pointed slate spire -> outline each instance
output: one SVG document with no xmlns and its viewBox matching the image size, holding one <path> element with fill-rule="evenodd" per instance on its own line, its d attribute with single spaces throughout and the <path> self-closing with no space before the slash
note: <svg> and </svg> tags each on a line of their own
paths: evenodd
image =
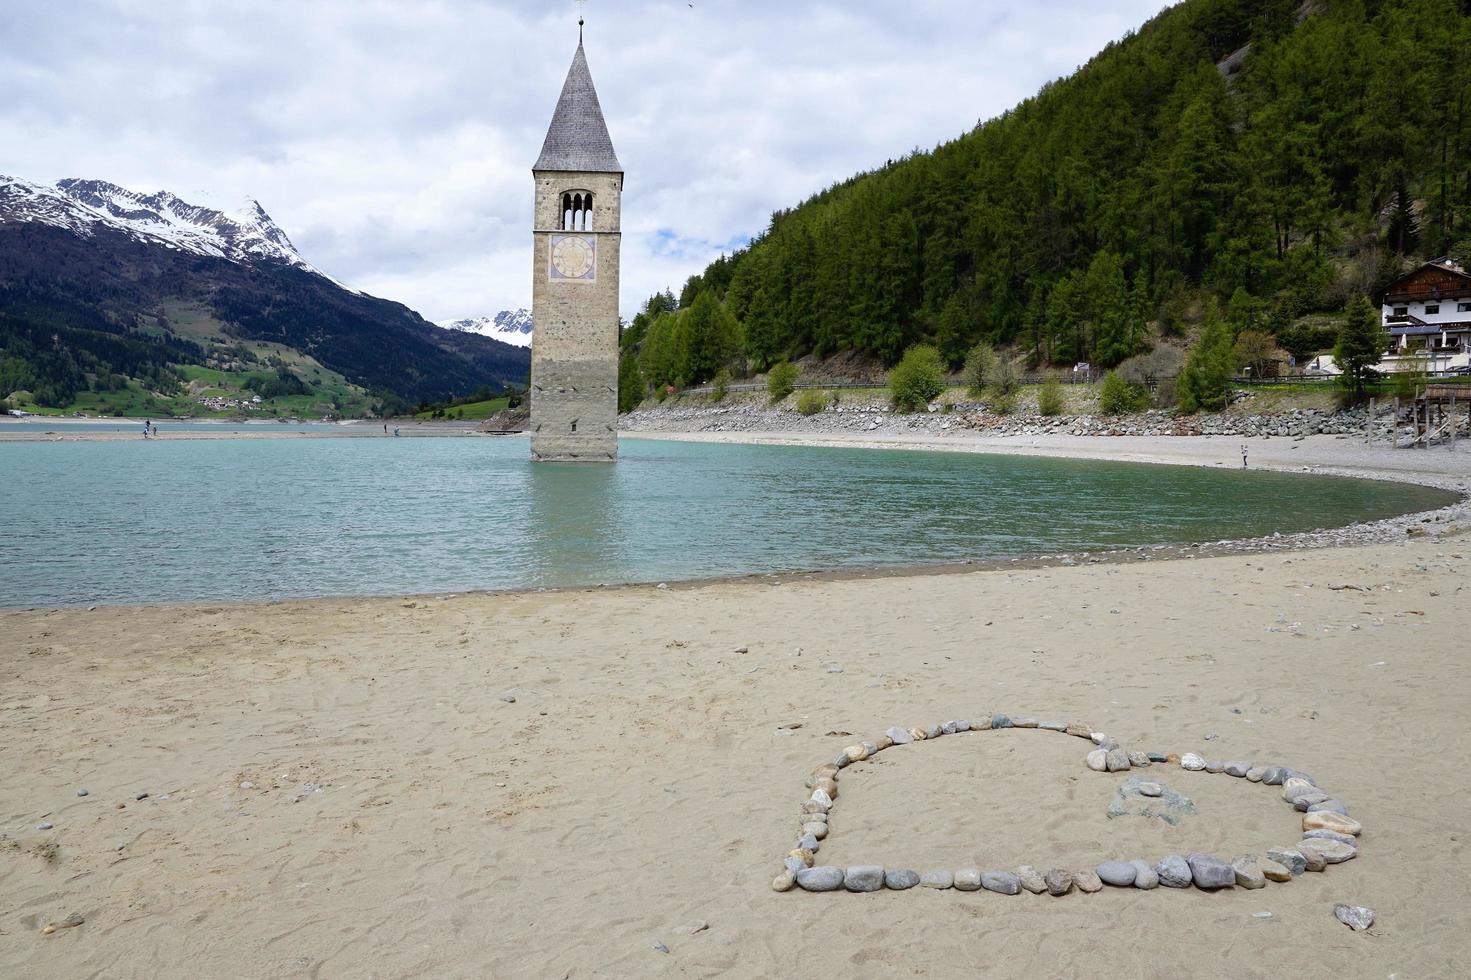
<svg viewBox="0 0 1471 980">
<path fill-rule="evenodd" d="M 533 171 L 565 171 L 622 173 L 623 169 L 617 158 L 606 126 L 581 43 L 579 43 L 540 155 Z"/>
</svg>

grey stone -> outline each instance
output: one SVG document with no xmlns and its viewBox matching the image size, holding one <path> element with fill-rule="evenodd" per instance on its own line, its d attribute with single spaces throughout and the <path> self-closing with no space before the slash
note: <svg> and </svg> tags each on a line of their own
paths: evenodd
<svg viewBox="0 0 1471 980">
<path fill-rule="evenodd" d="M 1245 777 L 1247 780 L 1255 783 L 1262 783 L 1263 777 L 1267 770 L 1263 767 L 1253 767 L 1246 772 Z"/>
<path fill-rule="evenodd" d="M 885 871 L 884 878 L 885 887 L 892 890 L 906 890 L 914 887 L 920 883 L 920 876 L 916 871 L 909 869 L 894 869 Z"/>
<path fill-rule="evenodd" d="M 1127 753 L 1123 749 L 1115 748 L 1107 751 L 1105 759 L 1106 768 L 1108 772 L 1116 772 L 1127 771 L 1130 767 L 1130 761 Z"/>
<path fill-rule="evenodd" d="M 1080 869 L 1072 872 L 1074 883 L 1080 891 L 1091 894 L 1102 890 L 1103 883 L 1099 876 L 1091 869 Z"/>
<path fill-rule="evenodd" d="M 1362 931 L 1368 929 L 1373 924 L 1375 916 L 1374 911 L 1366 907 L 1351 906 L 1340 903 L 1334 906 L 1334 914 L 1337 919 L 1355 931 Z"/>
<path fill-rule="evenodd" d="M 1088 769 L 1098 772 L 1107 772 L 1107 751 L 1102 749 L 1094 749 L 1085 755 L 1085 763 Z"/>
<path fill-rule="evenodd" d="M 48 821 L 39 822 L 37 829 L 43 831 L 54 829 L 54 824 Z"/>
<path fill-rule="evenodd" d="M 1323 829 L 1315 829 L 1303 832 L 1303 839 L 1318 839 L 1334 841 L 1357 847 L 1357 838 L 1331 830 Z"/>
<path fill-rule="evenodd" d="M 1144 890 L 1149 890 L 1158 887 L 1160 880 L 1155 868 L 1147 862 L 1142 860 L 1135 860 L 1131 862 L 1137 872 L 1134 882 L 1134 887 Z"/>
<path fill-rule="evenodd" d="M 1207 764 L 1205 759 L 1196 753 L 1185 753 L 1181 758 L 1180 766 L 1188 771 L 1201 771 L 1205 769 Z"/>
<path fill-rule="evenodd" d="M 1219 774 L 1224 772 L 1225 768 L 1225 763 L 1218 760 L 1207 760 L 1205 772 L 1212 774 Z"/>
<path fill-rule="evenodd" d="M 1022 888 L 1022 881 L 1019 875 L 1002 871 L 982 871 L 981 876 L 981 885 L 985 890 L 1007 895 L 1018 895 Z"/>
<path fill-rule="evenodd" d="M 1121 746 L 1117 739 L 1108 735 L 1100 735 L 1095 741 L 1099 748 L 1109 751 L 1120 748 Z"/>
<path fill-rule="evenodd" d="M 1061 869 L 1051 869 L 1043 877 L 1048 893 L 1056 898 L 1067 894 L 1072 889 L 1074 882 L 1073 875 L 1068 871 Z"/>
<path fill-rule="evenodd" d="M 942 726 L 938 725 L 935 725 L 928 728 L 926 731 L 927 738 L 931 739 L 936 738 L 943 734 Z"/>
<path fill-rule="evenodd" d="M 798 839 L 796 846 L 798 848 L 804 848 L 815 852 L 820 849 L 820 844 L 816 837 L 811 834 L 805 834 Z"/>
<path fill-rule="evenodd" d="M 1159 752 L 1147 752 L 1146 755 L 1151 763 L 1164 763 L 1168 761 L 1168 754 Z"/>
<path fill-rule="evenodd" d="M 1155 798 L 1162 796 L 1164 789 L 1158 782 L 1141 782 L 1138 786 L 1138 790 L 1141 795 L 1146 797 Z"/>
<path fill-rule="evenodd" d="M 1096 872 L 1099 878 L 1106 884 L 1117 887 L 1129 887 L 1133 885 L 1137 876 L 1137 868 L 1133 862 L 1119 861 L 1108 861 L 1097 865 Z"/>
<path fill-rule="evenodd" d="M 1152 763 L 1145 752 L 1133 751 L 1127 753 L 1128 760 L 1133 767 L 1147 767 Z"/>
<path fill-rule="evenodd" d="M 1300 812 L 1307 812 L 1311 806 L 1329 799 L 1328 794 L 1315 790 L 1298 793 L 1292 801 L 1294 808 Z"/>
<path fill-rule="evenodd" d="M 1040 723 L 1034 718 L 1027 717 L 1012 719 L 1013 726 L 1017 728 L 1028 729 L 1034 729 L 1038 728 Z"/>
<path fill-rule="evenodd" d="M 1046 891 L 1045 879 L 1041 872 L 1029 865 L 1023 865 L 1018 868 L 1017 873 L 1023 888 L 1033 894 L 1040 894 Z"/>
<path fill-rule="evenodd" d="M 831 866 L 818 866 L 811 868 L 805 868 L 797 872 L 797 886 L 804 890 L 815 892 L 835 891 L 843 886 L 845 874 L 842 868 Z"/>
<path fill-rule="evenodd" d="M 992 725 L 991 717 L 987 715 L 978 719 L 972 719 L 970 723 L 972 731 L 987 731 L 991 729 Z"/>
<path fill-rule="evenodd" d="M 1013 723 L 1009 717 L 1003 714 L 995 714 L 991 720 L 991 729 L 1001 729 L 1013 727 Z"/>
<path fill-rule="evenodd" d="M 1316 781 L 1312 776 L 1302 771 L 1290 768 L 1286 768 L 1284 782 L 1288 778 L 1293 778 L 1300 779 L 1312 785 L 1316 786 Z"/>
<path fill-rule="evenodd" d="M 146 791 L 141 791 L 135 794 L 135 801 L 141 801 L 148 798 L 150 794 Z"/>
<path fill-rule="evenodd" d="M 1040 721 L 1037 727 L 1044 730 L 1061 733 L 1065 733 L 1068 727 L 1067 722 L 1053 721 Z"/>
<path fill-rule="evenodd" d="M 1193 878 L 1191 868 L 1185 857 L 1177 855 L 1171 855 L 1160 861 L 1155 869 L 1160 884 L 1166 887 L 1179 888 L 1187 888 L 1192 882 Z"/>
<path fill-rule="evenodd" d="M 500 700 L 506 703 L 515 703 L 517 699 L 514 695 L 510 694 L 504 694 L 500 696 Z"/>
<path fill-rule="evenodd" d="M 959 722 L 953 720 L 942 723 L 941 730 L 943 734 L 954 734 L 963 729 L 958 728 Z M 963 730 L 968 730 L 968 727 Z"/>
<path fill-rule="evenodd" d="M 1299 797 L 1312 795 L 1320 793 L 1313 785 L 1295 777 L 1291 777 L 1282 784 L 1282 799 L 1289 803 L 1295 804 Z"/>
<path fill-rule="evenodd" d="M 1258 889 L 1266 886 L 1266 877 L 1262 870 L 1253 857 L 1243 857 L 1232 863 L 1232 867 L 1235 873 L 1235 882 L 1237 886 L 1249 889 Z"/>
<path fill-rule="evenodd" d="M 871 892 L 881 890 L 884 886 L 884 870 L 881 866 L 873 865 L 858 865 L 848 867 L 844 875 L 843 884 L 846 889 L 851 892 Z"/>
<path fill-rule="evenodd" d="M 89 794 L 89 790 L 85 788 L 78 788 L 76 791 L 76 796 L 81 797 L 87 797 Z"/>
<path fill-rule="evenodd" d="M 908 730 L 898 726 L 895 726 L 888 729 L 885 734 L 891 741 L 895 745 L 903 745 L 912 743 L 913 737 L 909 734 Z"/>
<path fill-rule="evenodd" d="M 945 870 L 937 870 L 924 873 L 920 878 L 920 884 L 924 887 L 936 889 L 949 889 L 953 887 L 954 881 L 953 871 Z"/>
<path fill-rule="evenodd" d="M 1303 855 L 1295 848 L 1272 848 L 1267 851 L 1266 858 L 1283 866 L 1295 877 L 1305 872 L 1307 868 L 1307 862 Z"/>
<path fill-rule="evenodd" d="M 1334 842 L 1311 841 L 1302 841 L 1298 849 L 1304 859 L 1306 870 L 1310 872 L 1320 872 L 1325 871 L 1328 863 L 1325 856 L 1315 848 L 1308 845 L 1322 843 L 1332 843 Z"/>
<path fill-rule="evenodd" d="M 1235 886 L 1236 881 L 1236 872 L 1230 864 L 1212 855 L 1201 853 L 1191 853 L 1186 859 L 1189 865 L 1194 883 L 1199 888 L 1205 890 Z"/>
<path fill-rule="evenodd" d="M 1320 855 L 1327 864 L 1338 864 L 1352 859 L 1357 856 L 1357 847 L 1337 841 L 1318 839 L 1300 841 L 1296 848 L 1308 859 L 1311 867 L 1313 854 Z"/>
<path fill-rule="evenodd" d="M 1263 770 L 1263 774 L 1261 782 L 1266 785 L 1281 785 L 1287 777 L 1289 770 L 1284 767 L 1276 766 L 1272 766 Z"/>
<path fill-rule="evenodd" d="M 807 867 L 805 862 L 799 858 L 790 856 L 784 859 L 783 864 L 785 869 L 795 874 L 803 870 Z"/>
<path fill-rule="evenodd" d="M 1239 778 L 1244 778 L 1252 768 L 1250 762 L 1234 761 L 1226 764 L 1224 770 L 1226 774 Z"/>
<path fill-rule="evenodd" d="M 954 889 L 961 891 L 976 891 L 981 889 L 981 872 L 975 868 L 964 868 L 956 871 L 954 875 Z"/>
<path fill-rule="evenodd" d="M 1346 806 L 1336 799 L 1328 799 L 1310 804 L 1306 812 L 1332 812 L 1341 814 L 1347 816 L 1349 811 Z"/>
</svg>

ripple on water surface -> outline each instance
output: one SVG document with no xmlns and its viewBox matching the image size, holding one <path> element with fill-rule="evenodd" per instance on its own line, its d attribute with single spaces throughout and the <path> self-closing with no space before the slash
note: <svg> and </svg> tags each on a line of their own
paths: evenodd
<svg viewBox="0 0 1471 980">
<path fill-rule="evenodd" d="M 617 466 L 531 465 L 522 440 L 458 439 L 232 440 L 133 442 L 24 443 L 0 446 L 0 568 L 5 568 L 3 606 L 153 601 L 254 600 L 336 595 L 376 595 L 688 579 L 765 572 L 930 564 L 1288 533 L 1381 518 L 1444 505 L 1450 494 L 1402 484 L 1266 472 L 954 453 L 623 440 Z"/>
</svg>

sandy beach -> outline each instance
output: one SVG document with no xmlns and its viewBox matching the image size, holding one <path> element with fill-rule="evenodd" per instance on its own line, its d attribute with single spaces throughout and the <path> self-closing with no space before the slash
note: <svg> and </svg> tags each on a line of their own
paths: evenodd
<svg viewBox="0 0 1471 980">
<path fill-rule="evenodd" d="M 1471 971 L 1464 921 L 1471 894 L 1454 802 L 1471 781 L 1457 762 L 1471 747 L 1463 716 L 1471 685 L 1464 659 L 1471 537 L 1453 532 L 1369 546 L 1127 564 L 515 594 L 0 612 L 0 800 L 0 975 L 155 977 L 1127 976 L 1279 976 L 1286 968 L 1347 977 L 1453 977 Z M 999 712 L 1085 722 L 1135 748 L 1297 766 L 1342 799 L 1365 826 L 1359 858 L 1264 890 L 1118 890 L 1060 898 L 932 891 L 774 894 L 769 885 L 795 835 L 805 775 L 859 736 Z M 1125 777 L 1087 771 L 1084 741 L 1038 730 L 1004 730 L 894 748 L 846 770 L 819 863 L 929 868 L 1090 867 L 1099 861 L 1208 850 L 1228 859 L 1297 842 L 1301 818 L 1271 787 L 1159 765 L 1143 772 L 1195 801 L 1179 824 L 1106 813 Z M 1465 484 L 1470 453 L 1371 450 L 1324 438 L 1253 444 L 1253 463 Z M 999 449 L 1227 465 L 1242 439 L 1108 439 Z M 1375 908 L 1377 924 L 1356 934 L 1333 918 L 1336 901 Z M 84 923 L 43 934 L 75 913 Z"/>
</svg>

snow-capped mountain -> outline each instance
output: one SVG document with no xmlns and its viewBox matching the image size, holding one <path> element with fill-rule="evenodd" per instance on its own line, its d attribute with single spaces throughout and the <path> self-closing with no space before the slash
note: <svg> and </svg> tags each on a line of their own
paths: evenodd
<svg viewBox="0 0 1471 980">
<path fill-rule="evenodd" d="M 503 311 L 492 317 L 471 318 L 438 322 L 438 326 L 450 330 L 481 335 L 519 347 L 529 347 L 532 342 L 533 324 L 531 311 L 524 309 L 513 311 Z"/>
<path fill-rule="evenodd" d="M 98 224 L 117 229 L 140 241 L 194 254 L 220 257 L 248 265 L 261 261 L 287 264 L 328 278 L 301 256 L 284 231 L 271 219 L 258 202 L 249 199 L 241 210 L 232 212 L 191 204 L 164 190 L 144 195 L 105 181 L 69 178 L 51 186 L 0 174 L 0 221 L 36 222 L 63 228 L 86 237 Z"/>
</svg>

